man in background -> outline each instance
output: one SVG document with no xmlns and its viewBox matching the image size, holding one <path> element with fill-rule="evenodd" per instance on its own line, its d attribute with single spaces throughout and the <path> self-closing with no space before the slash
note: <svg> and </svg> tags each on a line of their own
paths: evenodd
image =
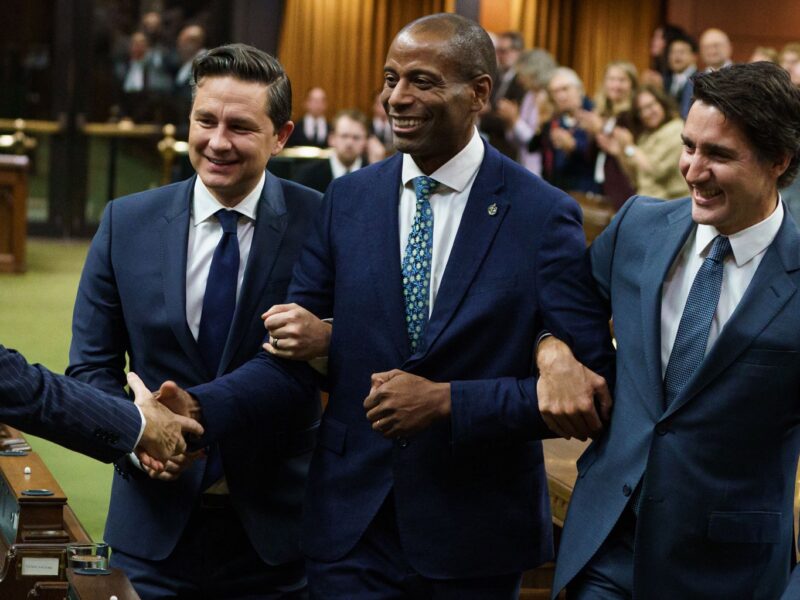
<svg viewBox="0 0 800 600">
<path fill-rule="evenodd" d="M 670 42 L 667 51 L 667 59 L 669 71 L 664 81 L 664 88 L 675 100 L 678 105 L 681 117 L 685 120 L 688 114 L 692 98 L 693 84 L 691 77 L 697 70 L 697 44 L 695 40 L 687 35 L 676 37 Z"/>
<path fill-rule="evenodd" d="M 328 105 L 326 91 L 319 87 L 313 87 L 307 92 L 304 104 L 305 113 L 293 131 L 286 145 L 287 147 L 298 146 L 313 146 L 324 148 L 328 147 L 328 139 L 329 125 L 326 119 Z"/>
<path fill-rule="evenodd" d="M 341 111 L 335 116 L 332 125 L 332 131 L 329 137 L 329 144 L 333 152 L 328 159 L 315 161 L 299 169 L 294 179 L 296 182 L 324 193 L 331 181 L 346 174 L 356 171 L 362 167 L 367 146 L 368 134 L 367 118 L 360 111 L 351 109 Z"/>
<path fill-rule="evenodd" d="M 726 33 L 719 29 L 715 28 L 710 28 L 702 33 L 699 43 L 700 55 L 706 71 L 713 70 L 717 70 L 731 65 L 732 47 L 730 40 Z"/>
</svg>

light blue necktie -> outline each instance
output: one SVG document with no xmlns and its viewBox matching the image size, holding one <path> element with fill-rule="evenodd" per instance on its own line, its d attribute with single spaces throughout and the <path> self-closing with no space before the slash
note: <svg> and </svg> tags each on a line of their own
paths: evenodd
<svg viewBox="0 0 800 600">
<path fill-rule="evenodd" d="M 723 276 L 723 264 L 726 257 L 731 251 L 729 239 L 723 236 L 717 236 L 714 240 L 712 247 L 696 275 L 685 305 L 672 351 L 669 359 L 664 378 L 665 406 L 669 407 L 695 372 L 704 359 L 711 323 L 718 304 Z"/>
<path fill-rule="evenodd" d="M 433 245 L 433 214 L 430 203 L 430 195 L 437 182 L 429 177 L 421 175 L 413 180 L 417 199 L 415 215 L 409 235 L 402 264 L 402 268 L 406 323 L 412 352 L 416 351 L 421 341 L 428 320 L 432 249 Z"/>
</svg>

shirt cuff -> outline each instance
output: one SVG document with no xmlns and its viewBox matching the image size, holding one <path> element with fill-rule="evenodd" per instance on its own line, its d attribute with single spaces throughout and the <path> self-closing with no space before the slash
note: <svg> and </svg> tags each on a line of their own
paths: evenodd
<svg viewBox="0 0 800 600">
<path fill-rule="evenodd" d="M 146 419 L 144 414 L 139 406 L 135 405 L 140 414 L 141 420 L 141 425 L 139 433 L 134 446 L 134 450 L 138 446 L 143 436 L 146 426 Z M 137 461 L 138 464 L 138 458 Z"/>
</svg>

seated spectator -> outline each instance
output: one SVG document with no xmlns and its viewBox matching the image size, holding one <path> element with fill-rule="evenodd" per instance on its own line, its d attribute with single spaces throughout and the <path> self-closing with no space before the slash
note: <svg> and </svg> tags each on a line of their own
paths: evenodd
<svg viewBox="0 0 800 600">
<path fill-rule="evenodd" d="M 539 128 L 540 120 L 549 118 L 551 110 L 546 90 L 547 83 L 558 65 L 550 53 L 538 48 L 522 53 L 515 67 L 517 74 L 516 80 L 526 91 L 520 103 L 504 98 L 497 99 L 497 113 L 503 121 L 505 128 L 505 136 L 517 149 L 517 161 L 530 171 L 541 176 L 541 153 L 528 151 L 528 146 Z"/>
<path fill-rule="evenodd" d="M 195 57 L 205 51 L 205 31 L 200 25 L 188 25 L 180 31 L 177 38 L 176 49 L 177 61 L 180 65 L 174 78 L 174 89 L 173 100 L 175 107 L 175 113 L 173 117 L 178 127 L 179 136 L 182 140 L 188 133 L 189 114 L 191 109 L 192 99 L 192 63 Z"/>
<path fill-rule="evenodd" d="M 324 193 L 331 182 L 337 178 L 361 168 L 364 163 L 364 155 L 367 147 L 368 131 L 368 124 L 365 115 L 357 110 L 342 110 L 336 115 L 332 124 L 333 129 L 329 137 L 329 144 L 333 151 L 328 160 L 317 160 L 299 169 L 294 178 L 295 181 Z"/>
<path fill-rule="evenodd" d="M 757 62 L 764 61 L 778 64 L 778 51 L 771 47 L 764 47 L 760 46 L 755 48 L 748 62 Z"/>
<path fill-rule="evenodd" d="M 690 107 L 693 89 L 691 77 L 697 70 L 697 53 L 698 49 L 696 41 L 689 36 L 674 38 L 668 47 L 668 63 L 670 71 L 664 82 L 664 90 L 675 99 L 679 109 L 680 116 L 685 119 Z"/>
<path fill-rule="evenodd" d="M 800 62 L 800 42 L 793 42 L 785 45 L 781 51 L 779 57 L 779 65 L 790 73 L 792 68 L 796 63 Z"/>
<path fill-rule="evenodd" d="M 372 108 L 371 137 L 377 138 L 383 146 L 385 154 L 393 151 L 393 137 L 391 124 L 381 101 L 381 92 L 380 90 L 375 94 Z"/>
<path fill-rule="evenodd" d="M 579 112 L 579 121 L 581 126 L 592 134 L 594 138 L 611 136 L 616 126 L 632 129 L 633 119 L 631 107 L 633 95 L 638 85 L 636 67 L 627 61 L 613 61 L 606 66 L 601 88 L 595 99 L 595 110 Z M 599 147 L 595 146 L 596 153 L 594 178 L 602 193 L 618 206 L 636 192 L 633 185 L 616 157 L 610 156 Z"/>
<path fill-rule="evenodd" d="M 650 68 L 644 71 L 640 78 L 641 84 L 652 85 L 663 89 L 664 81 L 669 72 L 667 57 L 667 50 L 671 41 L 677 37 L 685 36 L 686 32 L 680 27 L 672 24 L 666 24 L 666 25 L 658 27 L 653 31 L 650 44 Z"/>
<path fill-rule="evenodd" d="M 566 67 L 558 67 L 549 81 L 547 89 L 555 110 L 553 118 L 543 124 L 540 133 L 533 137 L 529 145 L 529 151 L 542 151 L 542 176 L 553 185 L 565 191 L 592 192 L 600 192 L 594 180 L 594 164 L 589 133 L 579 126 L 578 117 L 581 110 L 592 110 L 593 104 L 585 97 L 583 83 L 575 71 Z"/>
<path fill-rule="evenodd" d="M 327 94 L 321 87 L 314 87 L 309 90 L 306 96 L 304 105 L 305 113 L 296 125 L 287 143 L 287 147 L 296 146 L 313 146 L 324 148 L 328 146 L 328 138 L 329 126 L 326 120 L 327 104 Z"/>
<path fill-rule="evenodd" d="M 143 32 L 134 32 L 130 38 L 128 56 L 124 59 L 117 62 L 114 68 L 119 85 L 118 95 L 120 110 L 120 116 L 129 118 L 138 122 L 159 120 L 160 111 L 169 90 L 163 87 L 165 81 L 170 81 L 166 78 L 163 68 L 159 66 L 152 60 L 147 37 Z"/>
<path fill-rule="evenodd" d="M 732 53 L 732 45 L 726 33 L 719 29 L 715 28 L 710 28 L 703 32 L 700 38 L 699 46 L 701 58 L 706 71 L 717 70 L 733 64 L 731 59 Z"/>
<path fill-rule="evenodd" d="M 678 167 L 683 145 L 681 135 L 683 122 L 678 115 L 672 99 L 662 91 L 651 86 L 645 86 L 634 94 L 633 107 L 633 130 L 639 132 L 634 141 L 634 133 L 627 128 L 617 127 L 609 138 L 598 138 L 598 142 L 605 152 L 617 158 L 636 185 L 637 194 L 672 200 L 684 196 L 688 193 L 687 185 Z"/>
</svg>

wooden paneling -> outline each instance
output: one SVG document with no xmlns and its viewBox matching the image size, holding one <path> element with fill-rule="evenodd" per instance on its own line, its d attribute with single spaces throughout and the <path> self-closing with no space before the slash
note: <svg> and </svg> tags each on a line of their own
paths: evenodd
<svg viewBox="0 0 800 600">
<path fill-rule="evenodd" d="M 707 0 L 703 3 L 692 0 L 667 0 L 667 17 L 669 22 L 681 26 L 694 36 L 698 36 L 708 27 L 716 27 L 726 32 L 732 40 L 735 61 L 746 61 L 756 46 L 771 46 L 779 50 L 786 42 L 800 42 L 800 7 L 797 0 L 771 0 L 767 2 L 753 2 L 749 0 Z"/>
</svg>

